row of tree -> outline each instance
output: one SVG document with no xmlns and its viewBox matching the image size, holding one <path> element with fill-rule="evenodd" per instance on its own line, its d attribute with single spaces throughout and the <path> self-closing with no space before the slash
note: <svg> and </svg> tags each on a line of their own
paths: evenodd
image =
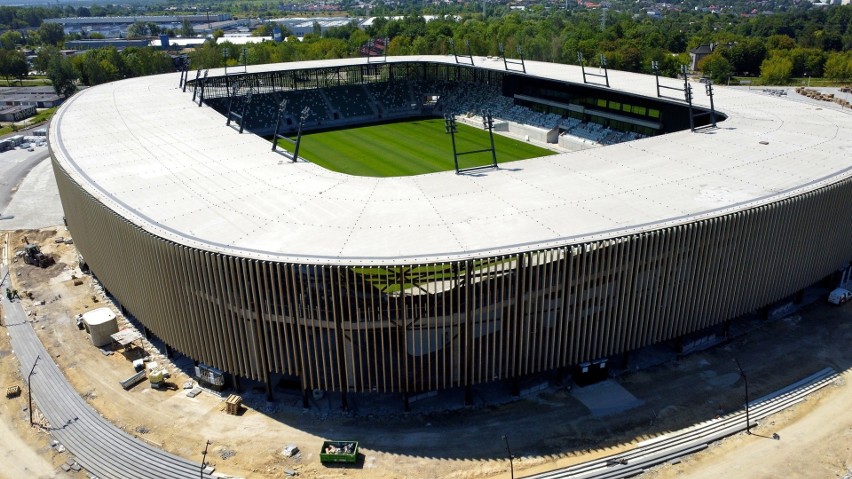
<svg viewBox="0 0 852 479">
<path fill-rule="evenodd" d="M 353 24 L 310 33 L 300 42 L 292 37 L 280 44 L 266 43 L 246 46 L 246 61 L 250 64 L 356 56 L 369 38 L 386 38 L 390 40 L 387 51 L 389 55 L 447 54 L 453 52 L 453 42 L 457 53 L 467 53 L 468 45 L 473 55 L 498 56 L 501 44 L 507 56 L 518 57 L 518 47 L 526 59 L 565 63 L 578 63 L 578 52 L 594 66 L 600 63 L 602 53 L 609 68 L 650 73 L 652 60 L 658 62 L 662 73 L 673 77 L 680 71 L 680 65 L 689 63 L 689 51 L 701 45 L 714 45 L 714 52 L 698 66 L 717 82 L 727 82 L 734 76 L 757 76 L 769 83 L 784 83 L 793 77 L 824 76 L 841 82 L 850 78 L 847 52 L 852 48 L 852 5 L 750 18 L 709 14 L 673 14 L 661 20 L 602 11 L 558 11 L 541 14 L 512 11 L 501 17 L 476 15 L 467 18 L 445 17 L 428 22 L 418 15 L 396 20 L 378 19 L 364 31 Z M 233 53 L 243 48 L 228 44 L 209 42 L 190 55 L 192 68 L 210 68 L 240 63 L 244 60 L 234 55 L 227 57 L 221 53 L 225 48 Z"/>
<path fill-rule="evenodd" d="M 429 54 L 467 53 L 468 45 L 473 55 L 498 56 L 502 47 L 507 56 L 552 62 L 578 63 L 578 52 L 592 65 L 600 64 L 602 54 L 610 68 L 650 73 L 652 60 L 658 62 L 662 74 L 673 76 L 679 72 L 680 65 L 689 63 L 689 50 L 701 45 L 714 44 L 713 54 L 704 59 L 698 67 L 717 82 L 726 82 L 734 76 L 758 76 L 767 83 L 780 84 L 794 77 L 825 76 L 842 82 L 852 78 L 852 6 L 846 5 L 748 18 L 690 12 L 673 12 L 660 19 L 603 10 L 506 11 L 504 15 L 485 15 L 478 13 L 463 17 L 449 16 L 427 22 L 422 16 L 409 16 L 396 20 L 378 19 L 365 30 L 354 24 L 323 30 L 318 26 L 301 41 L 291 36 L 284 42 L 263 42 L 244 46 L 231 44 L 215 35 L 189 55 L 191 69 L 204 69 L 245 63 L 256 64 L 358 56 L 369 38 L 388 38 L 387 54 L 392 55 Z M 65 58 L 58 54 L 57 46 L 62 44 L 62 31 L 56 24 L 43 24 L 31 35 L 46 46 L 41 49 L 35 69 L 44 72 L 64 86 L 56 90 L 67 93 L 75 82 L 60 81 L 69 77 L 85 84 L 92 85 L 132 76 L 173 70 L 172 60 L 160 50 L 132 48 L 119 52 L 112 48 L 100 49 Z M 20 76 L 20 57 L 15 48 L 22 41 L 33 41 L 16 37 L 17 31 L 0 34 L 0 46 L 8 53 L 0 58 L 0 75 Z M 141 22 L 133 25 L 134 34 L 149 35 L 157 32 L 156 25 Z M 270 23 L 262 27 L 267 33 L 277 26 Z"/>
<path fill-rule="evenodd" d="M 34 62 L 34 67 L 39 71 L 44 72 L 53 85 L 57 95 L 68 97 L 76 91 L 78 83 L 92 86 L 131 77 L 164 73 L 175 71 L 173 58 L 159 50 L 149 47 L 129 47 L 119 51 L 114 47 L 103 47 L 72 56 L 66 56 L 57 47 L 42 47 Z"/>
</svg>

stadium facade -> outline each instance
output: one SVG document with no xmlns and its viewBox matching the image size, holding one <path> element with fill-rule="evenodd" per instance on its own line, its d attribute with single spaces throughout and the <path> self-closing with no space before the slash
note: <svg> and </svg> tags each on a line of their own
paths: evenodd
<svg viewBox="0 0 852 479">
<path fill-rule="evenodd" d="M 717 127 L 690 132 L 683 102 L 658 97 L 654 76 L 609 71 L 610 88 L 583 82 L 579 67 L 527 62 L 526 73 L 506 71 L 503 61 L 474 57 L 474 65 L 458 65 L 453 57 L 391 57 L 381 69 L 396 71 L 394 78 L 355 77 L 368 66 L 364 59 L 257 66 L 240 75 L 211 74 L 205 95 L 211 101 L 228 96 L 236 80 L 253 82 L 255 94 L 349 86 L 364 82 L 435 81 L 422 72 L 449 72 L 441 81 L 494 84 L 517 104 L 530 101 L 568 118 L 573 111 L 585 122 L 596 108 L 625 111 L 627 103 L 657 110 L 657 119 L 603 112 L 600 118 L 670 132 L 630 142 L 513 163 L 476 175 L 456 175 L 454 171 L 401 178 L 350 177 L 301 161 L 292 163 L 271 150 L 268 140 L 228 128 L 221 113 L 192 102 L 193 81 L 184 92 L 177 74 L 132 79 L 90 88 L 69 99 L 56 114 L 49 130 L 51 155 L 69 230 L 85 262 L 115 299 L 153 333 L 182 354 L 236 376 L 272 383 L 281 376 L 298 377 L 304 389 L 415 393 L 519 378 L 609 357 L 702 330 L 778 301 L 834 273 L 852 260 L 852 173 L 852 117 L 848 113 L 751 91 L 717 88 L 715 102 L 727 119 Z M 345 108 L 331 107 L 324 118 L 346 120 Z M 709 98 L 694 96 L 704 125 Z M 660 79 L 675 88 L 683 81 Z"/>
</svg>

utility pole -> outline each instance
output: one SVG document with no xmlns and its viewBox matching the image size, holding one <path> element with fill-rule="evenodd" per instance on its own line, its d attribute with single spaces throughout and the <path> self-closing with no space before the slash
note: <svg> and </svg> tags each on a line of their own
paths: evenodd
<svg viewBox="0 0 852 479">
<path fill-rule="evenodd" d="M 508 437 L 507 435 L 503 435 L 502 437 L 505 443 L 509 461 L 510 463 L 510 479 L 514 479 L 513 462 L 513 458 L 509 444 Z"/>
<path fill-rule="evenodd" d="M 745 391 L 745 402 L 746 424 L 746 430 L 747 434 L 751 434 L 750 429 L 749 404 L 748 381 L 746 376 L 743 370 L 740 365 L 739 361 L 735 357 L 735 361 L 739 371 L 740 375 L 744 381 Z"/>
<path fill-rule="evenodd" d="M 203 455 L 201 464 L 200 469 L 200 478 L 203 479 L 206 457 L 208 450 L 208 448 L 211 443 L 212 442 L 208 439 L 206 442 L 205 447 L 203 451 Z"/>
<path fill-rule="evenodd" d="M 37 355 L 37 356 L 28 375 L 27 380 L 28 397 L 29 407 L 29 418 L 30 426 L 33 426 L 33 414 L 32 397 L 31 378 L 34 372 L 37 363 L 41 355 Z"/>
</svg>

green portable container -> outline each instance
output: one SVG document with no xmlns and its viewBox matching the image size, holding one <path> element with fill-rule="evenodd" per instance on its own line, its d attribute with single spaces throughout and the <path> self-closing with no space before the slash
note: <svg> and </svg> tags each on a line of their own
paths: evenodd
<svg viewBox="0 0 852 479">
<path fill-rule="evenodd" d="M 324 441 L 320 453 L 320 459 L 322 463 L 357 463 L 358 441 Z"/>
</svg>

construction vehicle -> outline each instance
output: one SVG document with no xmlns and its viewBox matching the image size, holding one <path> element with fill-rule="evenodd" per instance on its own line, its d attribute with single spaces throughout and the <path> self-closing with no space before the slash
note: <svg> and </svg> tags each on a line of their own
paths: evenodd
<svg viewBox="0 0 852 479">
<path fill-rule="evenodd" d="M 170 374 L 167 369 L 160 367 L 155 363 L 150 363 L 147 368 L 147 375 L 152 389 L 165 390 L 163 389 L 176 390 L 177 386 L 173 383 L 166 380 L 170 378 Z"/>
<path fill-rule="evenodd" d="M 48 267 L 54 264 L 55 261 L 52 257 L 41 252 L 38 245 L 30 243 L 31 244 L 26 244 L 23 257 L 26 264 L 38 266 L 42 268 Z"/>
</svg>

